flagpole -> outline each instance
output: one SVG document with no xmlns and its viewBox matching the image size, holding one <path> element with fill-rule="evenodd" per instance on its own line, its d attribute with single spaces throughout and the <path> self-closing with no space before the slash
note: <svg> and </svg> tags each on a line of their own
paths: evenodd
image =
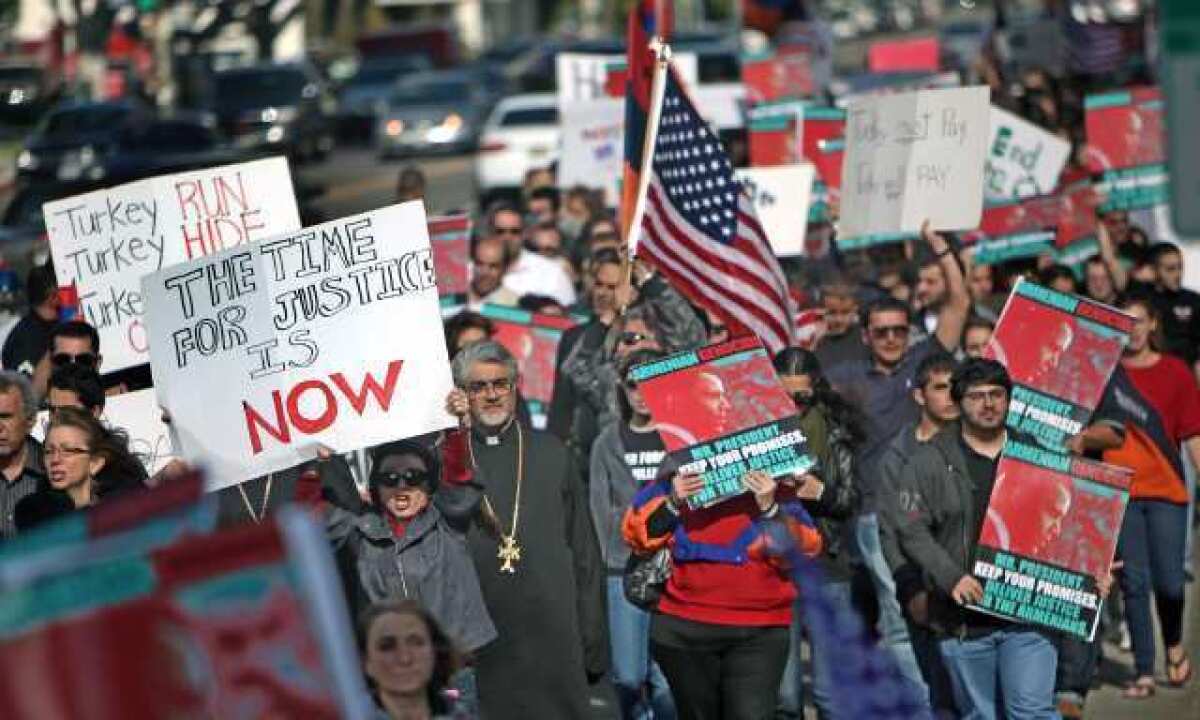
<svg viewBox="0 0 1200 720">
<path fill-rule="evenodd" d="M 652 170 L 653 158 L 665 92 L 666 74 L 669 70 L 671 59 L 671 51 L 669 46 L 656 37 L 649 43 L 656 55 L 655 69 L 652 81 L 650 104 L 642 152 L 642 160 L 639 172 L 637 193 L 628 231 L 627 246 L 628 250 L 626 276 L 628 281 L 632 268 L 632 259 L 635 255 L 640 237 L 642 223 Z"/>
</svg>

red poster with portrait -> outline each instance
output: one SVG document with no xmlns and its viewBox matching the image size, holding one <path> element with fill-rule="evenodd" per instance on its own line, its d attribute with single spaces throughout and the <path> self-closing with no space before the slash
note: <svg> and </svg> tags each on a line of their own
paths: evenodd
<svg viewBox="0 0 1200 720">
<path fill-rule="evenodd" d="M 807 97 L 814 93 L 814 84 L 810 60 L 806 48 L 795 47 L 742 57 L 742 79 L 746 89 L 748 102 L 754 104 L 788 98 Z"/>
<path fill-rule="evenodd" d="M 372 718 L 337 576 L 323 531 L 300 510 L 283 510 L 270 521 L 209 534 L 186 536 L 160 546 L 157 533 L 129 527 L 130 535 L 108 545 L 67 545 L 46 556 L 45 568 L 3 588 L 9 612 L 0 612 L 0 715 L 7 718 L 84 717 L 99 720 L 207 717 Z"/>
<path fill-rule="evenodd" d="M 558 345 L 564 332 L 578 323 L 572 318 L 538 314 L 507 307 L 485 305 L 480 312 L 492 321 L 494 332 L 492 339 L 504 346 L 516 359 L 520 375 L 519 387 L 522 397 L 528 405 L 534 427 L 544 430 L 555 383 Z"/>
<path fill-rule="evenodd" d="M 465 305 L 470 277 L 470 245 L 471 223 L 469 216 L 465 215 L 450 216 L 429 218 L 427 222 L 428 231 L 437 279 L 439 297 L 443 307 Z"/>
<path fill-rule="evenodd" d="M 1090 418 L 1121 355 L 1133 325 L 1132 317 L 1113 308 L 1082 297 L 1060 293 L 1021 279 L 1010 294 L 984 355 L 1005 364 L 1014 385 L 1009 409 L 1008 426 L 1032 435 L 1047 448 L 1062 449 L 1067 439 L 1081 431 Z"/>
<path fill-rule="evenodd" d="M 670 457 L 678 463 L 682 472 L 695 472 L 705 479 L 705 490 L 688 501 L 695 507 L 706 507 L 743 492 L 742 477 L 751 470 L 764 470 L 777 477 L 808 472 L 815 464 L 800 428 L 796 407 L 779 380 L 769 356 L 757 338 L 742 338 L 679 354 L 631 369 L 630 377 L 636 381 Z"/>
<path fill-rule="evenodd" d="M 1165 162 L 1165 148 L 1164 105 L 1160 89 L 1155 86 L 1140 86 L 1085 97 L 1086 163 L 1089 170 L 1101 176 L 1100 186 L 1106 199 L 1101 210 L 1129 210 L 1156 206 L 1167 202 L 1168 178 Z"/>
<path fill-rule="evenodd" d="M 1098 587 L 1110 570 L 1129 494 L 1131 470 L 1049 450 L 1010 439 L 998 464 L 997 475 L 977 546 L 972 570 L 984 589 L 983 599 L 971 608 L 1016 621 L 1045 626 L 1090 641 L 1094 636 L 1102 600 Z"/>
</svg>

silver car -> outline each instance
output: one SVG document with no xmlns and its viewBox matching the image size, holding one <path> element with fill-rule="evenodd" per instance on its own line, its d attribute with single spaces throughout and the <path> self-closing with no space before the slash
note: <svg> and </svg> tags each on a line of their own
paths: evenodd
<svg viewBox="0 0 1200 720">
<path fill-rule="evenodd" d="M 449 70 L 412 76 L 401 81 L 380 112 L 376 136 L 381 157 L 439 152 L 462 153 L 473 151 L 477 144 L 481 126 L 496 97 L 478 72 L 460 70 Z"/>
</svg>

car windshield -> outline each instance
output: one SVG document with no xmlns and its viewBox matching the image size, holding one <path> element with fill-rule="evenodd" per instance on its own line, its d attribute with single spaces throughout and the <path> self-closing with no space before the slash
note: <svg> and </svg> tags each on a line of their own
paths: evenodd
<svg viewBox="0 0 1200 720">
<path fill-rule="evenodd" d="M 414 55 L 390 59 L 386 61 L 365 62 L 353 76 L 347 81 L 347 85 L 373 85 L 390 84 L 405 75 L 429 69 L 430 65 L 427 59 L 423 56 Z"/>
<path fill-rule="evenodd" d="M 391 97 L 391 105 L 397 107 L 409 105 L 458 102 L 470 99 L 472 87 L 470 83 L 462 80 L 422 80 L 418 82 L 407 82 L 402 84 Z"/>
<path fill-rule="evenodd" d="M 122 146 L 128 149 L 143 152 L 159 153 L 176 152 L 197 152 L 211 149 L 218 143 L 215 134 L 205 126 L 188 122 L 157 122 L 141 131 L 126 133 L 122 139 Z"/>
<path fill-rule="evenodd" d="M 59 137 L 80 134 L 88 134 L 107 129 L 114 129 L 121 124 L 130 112 L 125 108 L 107 107 L 89 107 L 60 111 L 49 116 L 43 129 L 43 134 L 48 137 Z"/>
<path fill-rule="evenodd" d="M 304 74 L 296 70 L 277 69 L 279 70 L 245 71 L 221 74 L 216 77 L 216 96 L 221 106 L 230 109 L 248 109 L 278 106 L 295 105 L 300 102 L 303 89 L 308 82 Z"/>
<path fill-rule="evenodd" d="M 41 73 L 40 69 L 27 67 L 0 67 L 0 82 L 36 82 L 39 78 Z"/>
<path fill-rule="evenodd" d="M 558 125 L 558 114 L 557 109 L 552 107 L 546 108 L 538 108 L 519 108 L 506 111 L 500 119 L 499 125 L 505 127 L 543 125 Z"/>
</svg>

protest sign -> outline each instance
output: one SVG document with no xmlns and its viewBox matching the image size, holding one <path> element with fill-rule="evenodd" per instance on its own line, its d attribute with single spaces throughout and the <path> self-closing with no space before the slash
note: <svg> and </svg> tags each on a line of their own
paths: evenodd
<svg viewBox="0 0 1200 720">
<path fill-rule="evenodd" d="M 828 86 L 833 74 L 834 44 L 834 35 L 829 24 L 821 20 L 789 21 L 780 27 L 774 38 L 774 44 L 780 55 L 805 54 L 813 85 L 814 92 L 819 92 Z"/>
<path fill-rule="evenodd" d="M 1170 203 L 1174 230 L 1181 235 L 1200 236 L 1200 204 L 1194 201 L 1200 194 L 1200 134 L 1195 131 L 1194 120 L 1200 116 L 1200 36 L 1200 15 L 1193 0 L 1165 0 L 1159 3 L 1163 78 L 1168 115 L 1167 130 L 1168 164 L 1171 181 Z"/>
<path fill-rule="evenodd" d="M 1097 188 L 1105 197 L 1101 212 L 1152 207 L 1167 203 L 1169 190 L 1164 151 L 1163 104 L 1159 87 L 1143 86 L 1115 92 L 1086 96 L 1085 101 L 1085 122 L 1087 141 L 1086 159 L 1089 170 L 1102 176 Z"/>
<path fill-rule="evenodd" d="M 872 73 L 907 71 L 930 71 L 935 72 L 940 69 L 939 58 L 939 43 L 937 37 L 919 37 L 896 40 L 884 40 L 871 43 L 868 50 L 868 68 Z"/>
<path fill-rule="evenodd" d="M 462 306 L 466 304 L 470 277 L 470 245 L 471 223 L 468 215 L 454 215 L 443 217 L 433 217 L 428 219 L 428 231 L 437 281 L 439 298 L 443 308 Z"/>
<path fill-rule="evenodd" d="M 991 134 L 985 163 L 985 197 L 990 200 L 1004 200 L 1048 194 L 1056 188 L 1059 176 L 1070 155 L 1071 143 L 1001 108 L 991 107 Z"/>
<path fill-rule="evenodd" d="M 800 162 L 804 104 L 795 100 L 785 100 L 757 104 L 748 110 L 749 163 L 751 167 L 790 165 Z"/>
<path fill-rule="evenodd" d="M 99 331 L 107 372 L 145 363 L 148 359 L 143 315 L 147 304 L 138 284 L 142 276 L 183 261 L 301 227 L 286 159 L 270 159 L 162 176 L 47 203 L 42 207 L 59 286 L 76 285 L 82 318 Z"/>
<path fill-rule="evenodd" d="M 162 535 L 134 527 L 101 548 L 72 542 L 40 555 L 41 567 L 2 587 L 0 609 L 0 707 L 5 717 L 285 717 L 365 719 L 375 715 L 362 675 L 340 586 L 324 532 L 299 510 L 285 509 L 270 521 L 213 534 Z"/>
<path fill-rule="evenodd" d="M 1012 260 L 1033 257 L 1048 253 L 1054 254 L 1056 231 L 1060 218 L 1061 200 L 1057 195 L 1032 198 L 990 203 L 985 206 L 978 231 L 968 234 L 967 239 L 974 247 L 973 263 L 981 265 L 995 265 Z"/>
<path fill-rule="evenodd" d="M 760 223 L 776 256 L 787 257 L 805 255 L 805 236 L 809 212 L 808 208 L 815 170 L 810 163 L 776 167 L 742 169 L 737 171 L 737 178 L 751 199 Z"/>
<path fill-rule="evenodd" d="M 484 305 L 480 312 L 492 321 L 495 330 L 492 339 L 501 344 L 512 353 L 517 362 L 520 375 L 520 391 L 530 410 L 531 418 L 536 429 L 544 429 L 556 379 L 556 366 L 558 345 L 564 332 L 577 323 L 571 318 L 546 315 L 495 305 Z"/>
<path fill-rule="evenodd" d="M 815 465 L 802 430 L 795 406 L 778 379 L 768 354 L 756 338 L 741 338 L 683 353 L 631 369 L 631 378 L 636 381 L 670 457 L 680 464 L 680 472 L 699 474 L 704 480 L 704 490 L 687 500 L 693 508 L 707 507 L 746 491 L 741 478 L 752 470 L 763 470 L 776 477 L 805 473 Z"/>
<path fill-rule="evenodd" d="M 1096 406 L 1128 340 L 1134 322 L 1131 316 L 1105 305 L 1082 297 L 1060 293 L 1022 279 L 1018 280 L 1001 314 L 984 355 L 1005 365 L 1013 383 L 1007 421 L 1009 427 L 1032 436 L 1049 449 L 1061 450 L 1065 442 L 1084 428 Z"/>
<path fill-rule="evenodd" d="M 850 106 L 846 129 L 846 144 L 841 182 L 841 222 L 839 234 L 849 237 L 883 233 L 918 232 L 927 218 L 935 231 L 976 228 L 982 213 L 984 157 L 988 130 L 989 92 L 986 87 L 969 87 L 865 98 Z"/>
<path fill-rule="evenodd" d="M 739 82 L 734 83 L 727 82 L 685 86 L 703 120 L 716 130 L 740 129 L 744 127 L 743 107 L 746 99 L 746 88 Z"/>
<path fill-rule="evenodd" d="M 563 187 L 578 185 L 604 190 L 606 204 L 615 207 L 619 202 L 623 163 L 624 121 L 624 100 L 603 98 L 595 100 L 574 102 L 561 107 L 559 113 L 561 148 L 558 169 L 559 184 Z"/>
<path fill-rule="evenodd" d="M 160 404 L 169 411 L 181 454 L 208 467 L 211 490 L 295 465 L 314 456 L 318 442 L 339 453 L 440 429 L 454 424 L 442 406 L 452 386 L 440 316 L 435 273 L 422 203 L 415 201 L 341 219 L 204 257 L 143 278 L 154 379 Z"/>
<path fill-rule="evenodd" d="M 999 462 L 995 482 L 973 562 L 973 573 L 985 590 L 980 602 L 967 607 L 1003 618 L 1041 626 L 1089 641 L 1094 639 L 1102 601 L 1097 582 L 1109 573 L 1128 498 L 1132 471 L 1010 439 Z"/>
<path fill-rule="evenodd" d="M 560 109 L 567 107 L 570 103 L 601 99 L 606 97 L 623 96 L 625 80 L 627 74 L 626 59 L 624 55 L 597 53 L 562 52 L 555 54 L 555 76 L 558 105 Z M 698 84 L 698 59 L 696 53 L 680 52 L 672 55 L 672 63 L 689 88 Z"/>
<path fill-rule="evenodd" d="M 747 88 L 747 101 L 752 104 L 790 98 L 813 96 L 815 88 L 807 52 L 785 52 L 772 49 L 764 51 L 743 55 L 741 64 L 742 70 L 742 79 Z"/>
</svg>

